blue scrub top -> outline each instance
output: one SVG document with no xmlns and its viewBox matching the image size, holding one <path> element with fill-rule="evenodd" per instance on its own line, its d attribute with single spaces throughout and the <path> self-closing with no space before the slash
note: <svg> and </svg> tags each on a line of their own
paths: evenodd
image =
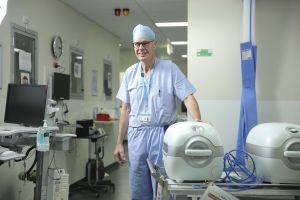
<svg viewBox="0 0 300 200">
<path fill-rule="evenodd" d="M 188 96 L 196 92 L 195 88 L 180 70 L 176 64 L 167 60 L 160 60 L 156 59 L 155 65 L 148 79 L 143 77 L 141 63 L 137 63 L 129 67 L 126 71 L 119 90 L 116 97 L 122 101 L 122 102 L 129 103 L 131 107 L 131 111 L 129 115 L 129 127 L 150 126 L 163 126 L 173 124 L 176 120 L 176 97 L 182 101 Z M 149 123 L 145 124 L 140 122 L 140 114 L 145 114 L 149 115 L 151 119 Z"/>
</svg>

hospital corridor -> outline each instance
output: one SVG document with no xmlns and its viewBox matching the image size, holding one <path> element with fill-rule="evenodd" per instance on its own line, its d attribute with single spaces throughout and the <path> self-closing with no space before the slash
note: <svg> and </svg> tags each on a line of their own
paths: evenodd
<svg viewBox="0 0 300 200">
<path fill-rule="evenodd" d="M 0 0 L 0 200 L 300 200 L 300 61 L 300 0 Z"/>
</svg>

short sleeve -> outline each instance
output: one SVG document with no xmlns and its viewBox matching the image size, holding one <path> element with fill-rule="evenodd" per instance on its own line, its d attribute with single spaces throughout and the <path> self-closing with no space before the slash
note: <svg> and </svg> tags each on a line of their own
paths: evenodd
<svg viewBox="0 0 300 200">
<path fill-rule="evenodd" d="M 196 89 L 181 71 L 176 64 L 173 63 L 172 71 L 172 75 L 174 79 L 174 87 L 175 95 L 182 101 L 188 96 L 196 92 Z"/>
<path fill-rule="evenodd" d="M 129 91 L 128 93 L 128 88 L 127 73 L 125 73 L 125 76 L 124 74 L 123 79 L 121 85 L 117 94 L 116 97 L 117 98 L 123 102 L 128 103 L 130 102 Z"/>
</svg>

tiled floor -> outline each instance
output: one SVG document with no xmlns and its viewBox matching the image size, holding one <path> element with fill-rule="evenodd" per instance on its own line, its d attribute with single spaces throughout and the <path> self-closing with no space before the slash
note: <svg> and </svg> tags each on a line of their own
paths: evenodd
<svg viewBox="0 0 300 200">
<path fill-rule="evenodd" d="M 110 180 L 115 184 L 115 192 L 110 191 L 104 192 L 103 190 L 99 190 L 100 192 L 98 200 L 130 200 L 129 190 L 128 175 L 128 168 L 126 164 L 125 166 L 121 167 L 119 167 L 111 172 L 108 178 Z M 72 192 L 69 198 L 69 200 L 93 200 L 97 199 L 94 192 L 92 192 L 88 189 L 82 189 L 84 190 L 80 190 Z M 184 197 L 181 196 L 176 198 L 176 200 L 185 200 L 188 198 Z"/>
<path fill-rule="evenodd" d="M 115 170 L 111 172 L 108 178 L 110 180 L 115 184 L 115 190 L 114 192 L 110 191 L 106 191 L 106 193 L 104 190 L 100 189 L 99 197 L 98 199 L 103 200 L 130 200 L 129 194 L 128 173 L 128 169 L 127 165 L 123 167 L 119 167 Z M 84 190 L 80 190 L 72 192 L 70 196 L 69 200 L 90 200 L 97 199 L 96 197 L 95 193 L 87 189 L 82 189 Z"/>
</svg>

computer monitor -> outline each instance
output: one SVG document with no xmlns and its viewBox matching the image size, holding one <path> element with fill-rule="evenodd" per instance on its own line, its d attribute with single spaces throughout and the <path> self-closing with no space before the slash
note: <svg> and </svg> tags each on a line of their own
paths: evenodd
<svg viewBox="0 0 300 200">
<path fill-rule="evenodd" d="M 4 122 L 8 123 L 21 124 L 25 126 L 31 126 L 35 127 L 42 126 L 45 115 L 46 104 L 47 98 L 47 85 L 35 85 L 13 84 L 9 84 L 8 86 Z"/>
<path fill-rule="evenodd" d="M 54 72 L 53 77 L 52 97 L 52 99 L 57 100 L 69 100 L 70 98 L 70 75 Z"/>
</svg>

